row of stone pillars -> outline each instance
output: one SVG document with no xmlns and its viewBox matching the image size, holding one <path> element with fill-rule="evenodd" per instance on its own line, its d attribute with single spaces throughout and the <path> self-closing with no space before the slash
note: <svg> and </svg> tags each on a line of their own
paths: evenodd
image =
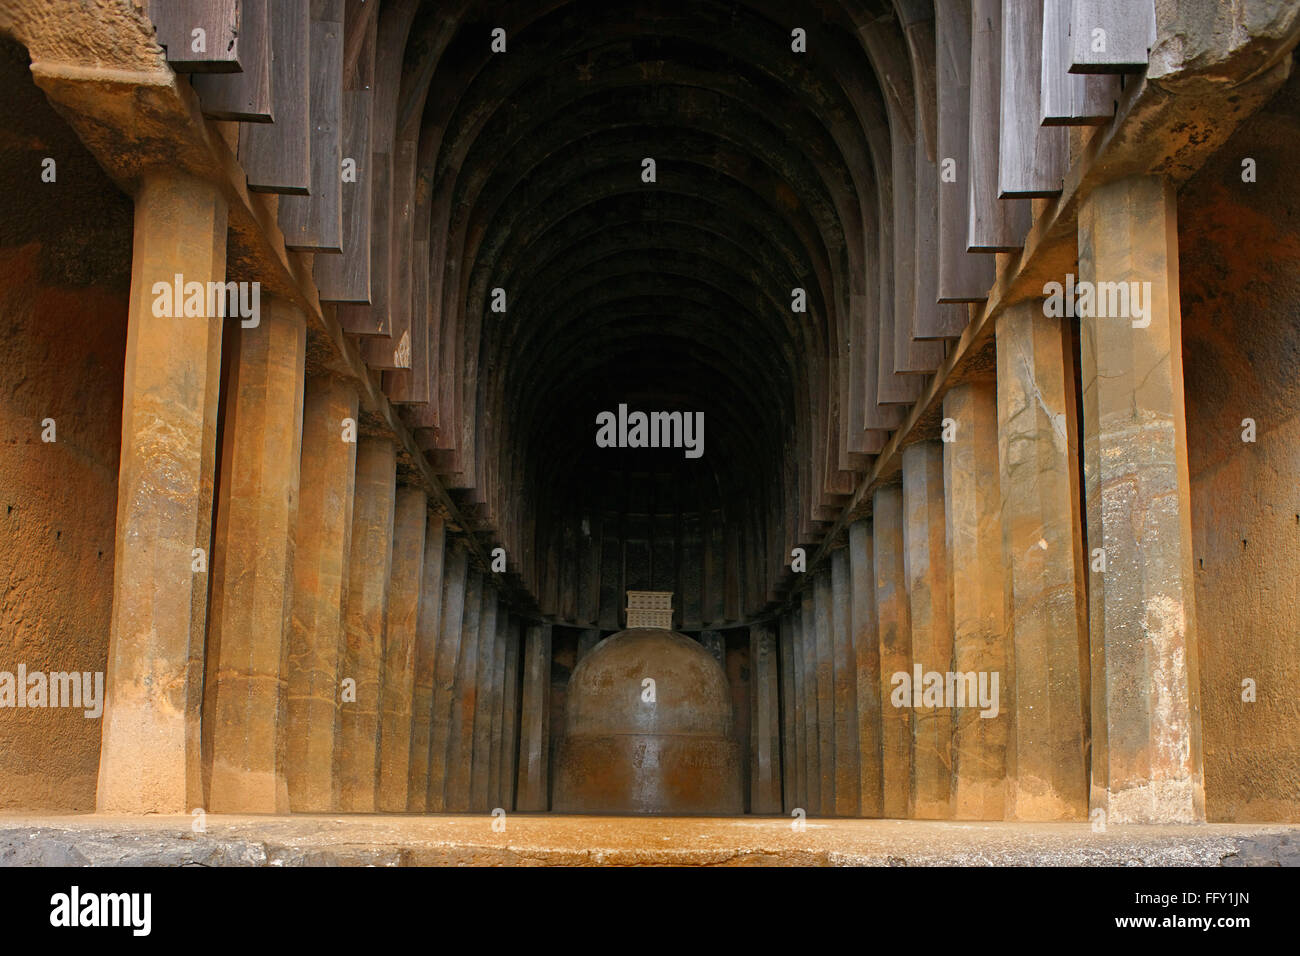
<svg viewBox="0 0 1300 956">
<path fill-rule="evenodd" d="M 214 185 L 173 174 L 148 179 L 136 194 L 112 624 L 97 806 L 107 812 L 187 812 L 196 807 L 225 812 L 479 810 L 511 806 L 517 788 L 523 805 L 545 810 L 546 687 L 549 683 L 549 632 L 511 617 L 490 576 L 476 569 L 419 487 L 398 484 L 397 447 L 387 438 L 358 433 L 358 391 L 346 380 L 305 372 L 306 320 L 292 301 L 264 296 L 258 326 L 240 329 L 237 319 L 159 316 L 152 291 L 154 282 L 225 280 L 226 205 Z M 519 708 L 520 668 L 533 677 Z"/>
<path fill-rule="evenodd" d="M 475 567 L 420 488 L 398 483 L 397 448 L 389 439 L 360 432 L 358 389 L 342 378 L 306 372 L 306 318 L 291 300 L 264 296 L 255 328 L 221 316 L 164 316 L 154 306 L 154 283 L 225 281 L 226 204 L 214 185 L 180 174 L 147 179 L 137 192 L 125 380 L 113 612 L 97 806 L 105 812 L 262 812 L 547 810 L 549 798 L 551 627 L 512 617 L 489 575 Z M 754 741 L 753 788 L 761 812 L 779 812 L 776 659 L 772 633 L 755 633 Z M 722 636 L 712 632 L 705 641 L 721 659 Z M 584 651 L 600 636 L 584 634 Z"/>
<path fill-rule="evenodd" d="M 1175 194 L 1170 183 L 1146 175 L 1113 182 L 1094 191 L 1079 210 L 1079 282 L 1150 283 L 1143 316 L 1081 317 L 1081 383 L 1075 383 L 1070 318 L 1049 318 L 1036 298 L 1009 307 L 996 320 L 996 378 L 967 381 L 948 390 L 942 406 L 951 441 L 921 441 L 902 450 L 902 482 L 875 490 L 871 515 L 850 525 L 846 546 L 835 551 L 780 622 L 784 808 L 847 816 L 1045 820 L 1099 818 L 1114 822 L 1192 822 L 1205 820 L 1179 304 Z M 979 705 L 959 707 L 947 693 L 938 707 L 901 696 L 895 675 L 920 673 L 952 673 L 999 675 L 999 716 L 983 718 Z"/>
<path fill-rule="evenodd" d="M 996 381 L 965 381 L 946 392 L 943 415 L 957 426 L 951 442 L 919 441 L 902 452 L 902 484 L 876 490 L 871 519 L 859 521 L 776 630 L 755 628 L 752 790 L 755 811 L 775 810 L 778 777 L 785 806 L 843 815 L 1041 819 L 1078 818 L 1099 807 L 1115 822 L 1204 819 L 1173 189 L 1159 178 L 1137 176 L 1096 189 L 1079 209 L 1079 272 L 1082 282 L 1151 283 L 1142 327 L 1123 317 L 1081 319 L 1082 383 L 1073 382 L 1070 327 L 1029 299 L 998 316 Z M 486 810 L 520 796 L 520 809 L 545 809 L 549 635 L 538 625 L 523 636 L 487 577 L 471 566 L 417 487 L 398 486 L 395 446 L 385 438 L 347 434 L 359 417 L 357 392 L 345 381 L 305 374 L 305 317 L 291 301 L 268 296 L 258 326 L 226 335 L 227 387 L 222 394 L 223 319 L 158 315 L 152 285 L 178 275 L 202 283 L 225 280 L 226 203 L 215 186 L 177 173 L 149 177 L 137 191 L 125 383 L 113 611 L 98 802 L 101 811 Z M 894 674 L 981 672 L 999 675 L 999 717 L 982 718 L 977 708 L 893 706 Z M 535 679 L 517 697 L 520 668 Z"/>
</svg>

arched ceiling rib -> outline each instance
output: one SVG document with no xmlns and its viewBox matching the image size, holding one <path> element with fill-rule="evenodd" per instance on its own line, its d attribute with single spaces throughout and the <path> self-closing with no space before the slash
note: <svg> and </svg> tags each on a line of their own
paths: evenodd
<svg viewBox="0 0 1300 956">
<path fill-rule="evenodd" d="M 591 0 L 532 0 L 492 7 L 389 1 L 379 12 L 376 81 L 385 104 L 374 143 L 410 155 L 409 167 L 397 162 L 394 201 L 411 201 L 414 240 L 428 243 L 428 296 L 432 396 L 406 411 L 436 466 L 480 518 L 484 529 L 516 554 L 544 555 L 547 546 L 528 537 L 591 505 L 564 497 L 600 484 L 589 472 L 626 468 L 626 455 L 600 456 L 594 446 L 595 413 L 625 401 L 634 408 L 705 411 L 706 455 L 701 468 L 764 557 L 762 598 L 770 597 L 792 546 L 811 542 L 845 499 L 874 446 L 870 429 L 892 427 L 888 410 L 849 396 L 850 361 L 865 367 L 878 316 L 891 307 L 893 187 L 901 142 L 910 151 L 919 124 L 932 154 L 933 89 L 923 86 L 919 113 L 911 69 L 934 69 L 930 0 L 882 3 L 673 0 L 629 6 Z M 815 57 L 791 51 L 791 29 L 806 29 Z M 490 50 L 491 30 L 505 29 L 508 53 Z M 791 290 L 806 290 L 807 312 L 791 311 Z M 491 311 L 492 289 L 505 289 L 507 312 Z M 647 468 L 676 469 L 661 453 L 648 453 Z M 656 182 L 643 183 L 641 162 L 656 160 Z M 526 583 L 542 579 L 534 566 L 521 571 Z"/>
</svg>

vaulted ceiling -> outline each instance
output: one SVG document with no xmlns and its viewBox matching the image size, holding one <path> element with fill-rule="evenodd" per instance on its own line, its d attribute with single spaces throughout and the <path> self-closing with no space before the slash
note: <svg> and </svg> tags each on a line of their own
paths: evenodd
<svg viewBox="0 0 1300 956">
<path fill-rule="evenodd" d="M 548 565 L 572 566 L 593 523 L 625 545 L 617 560 L 626 584 L 701 593 L 703 622 L 750 617 L 775 597 L 791 547 L 812 542 L 837 511 L 921 375 L 937 367 L 941 344 L 908 339 L 919 362 L 895 382 L 891 353 L 889 404 L 875 401 L 880 316 L 895 284 L 892 238 L 894 164 L 907 165 L 906 190 L 915 190 L 915 165 L 934 164 L 934 24 L 931 3 L 543 2 L 453 5 L 387 0 L 375 13 L 350 4 L 351 86 L 373 88 L 372 149 L 389 159 L 393 208 L 413 202 L 411 250 L 391 256 L 394 290 L 426 265 L 430 401 L 407 406 L 410 421 L 450 485 L 513 555 L 544 610 L 582 619 L 583 595 L 567 595 L 562 568 L 547 587 Z M 613 451 L 595 447 L 595 416 L 622 403 L 644 410 L 679 409 L 705 413 L 706 454 L 687 461 L 680 450 Z M 681 580 L 696 565 L 716 583 Z M 720 554 L 710 552 L 713 523 L 721 534 Z"/>
</svg>

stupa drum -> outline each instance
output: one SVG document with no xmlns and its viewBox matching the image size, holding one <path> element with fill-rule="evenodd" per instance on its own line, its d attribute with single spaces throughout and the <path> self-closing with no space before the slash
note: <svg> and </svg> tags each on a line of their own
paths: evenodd
<svg viewBox="0 0 1300 956">
<path fill-rule="evenodd" d="M 740 749 L 732 734 L 733 720 L 728 682 L 720 666 L 704 647 L 685 635 L 661 628 L 635 628 L 616 633 L 598 644 L 575 668 L 569 684 L 564 728 L 557 752 L 554 810 L 561 812 L 718 815 L 743 813 Z"/>
</svg>

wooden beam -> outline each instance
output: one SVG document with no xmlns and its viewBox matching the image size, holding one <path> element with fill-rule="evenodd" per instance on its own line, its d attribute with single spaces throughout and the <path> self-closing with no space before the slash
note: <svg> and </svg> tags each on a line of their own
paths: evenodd
<svg viewBox="0 0 1300 956">
<path fill-rule="evenodd" d="M 577 562 L 578 548 L 574 526 L 572 520 L 564 520 L 561 532 L 562 551 L 560 581 L 559 601 L 557 612 L 564 621 L 572 622 L 576 620 L 578 582 L 579 578 Z M 653 544 L 652 519 L 648 518 L 646 523 L 647 529 L 647 550 L 652 550 Z"/>
<path fill-rule="evenodd" d="M 1018 200 L 999 201 L 998 194 L 1002 49 L 1002 0 L 972 0 L 972 10 L 969 154 L 970 173 L 967 245 L 968 252 L 994 253 L 1015 251 L 1022 247 L 1031 223 L 1031 206 L 1028 201 Z"/>
<path fill-rule="evenodd" d="M 384 390 L 393 404 L 426 405 L 431 397 L 431 372 L 429 332 L 429 270 L 430 256 L 428 239 L 413 239 L 411 246 L 411 293 L 410 368 L 385 371 L 383 379 Z"/>
<path fill-rule="evenodd" d="M 936 37 L 938 76 L 938 264 L 938 302 L 961 303 L 983 301 L 994 278 L 994 261 L 991 256 L 971 254 L 966 248 L 969 229 L 971 174 L 970 152 L 971 122 L 971 21 L 969 0 L 955 0 L 936 5 Z"/>
<path fill-rule="evenodd" d="M 1042 0 L 1002 0 L 1002 72 L 999 151 L 999 198 L 1051 197 L 1060 193 L 1068 162 L 1068 130 L 1040 125 L 1040 98 L 1043 16 Z"/>
<path fill-rule="evenodd" d="M 372 94 L 369 90 L 343 91 L 342 98 L 343 137 L 341 149 L 343 162 L 348 162 L 351 173 L 343 178 L 340 187 L 342 199 L 342 256 L 315 256 L 313 274 L 322 302 L 349 303 L 367 303 L 370 297 L 370 222 L 371 194 L 370 111 Z"/>
<path fill-rule="evenodd" d="M 729 623 L 738 620 L 741 615 L 740 604 L 743 591 L 739 515 L 732 511 L 731 519 L 724 511 L 723 532 L 725 561 L 724 568 L 724 617 Z"/>
<path fill-rule="evenodd" d="M 600 514 L 588 512 L 585 519 L 586 529 L 578 544 L 580 568 L 579 576 L 578 623 L 590 626 L 596 626 L 599 615 L 600 573 L 601 555 L 601 528 L 602 520 Z"/>
<path fill-rule="evenodd" d="M 341 165 L 343 4 L 340 0 L 312 0 L 311 38 L 310 145 L 311 184 L 309 196 L 285 196 L 279 202 L 278 219 L 288 249 L 295 251 L 342 253 L 342 188 Z"/>
<path fill-rule="evenodd" d="M 1117 75 L 1078 75 L 1069 73 L 1071 48 L 1070 19 L 1071 0 L 1044 0 L 1040 117 L 1041 125 L 1101 125 L 1113 117 L 1120 92 L 1120 81 Z"/>
<path fill-rule="evenodd" d="M 907 370 L 933 371 L 943 359 L 943 344 L 929 340 L 958 337 L 967 322 L 967 309 L 939 302 L 939 158 L 936 154 L 937 140 L 937 66 L 935 62 L 937 30 L 934 21 L 924 20 L 907 27 L 908 45 L 913 51 L 913 72 L 918 84 L 916 128 L 926 131 L 925 143 L 918 141 L 915 153 L 915 171 L 913 269 L 914 297 L 910 333 L 912 341 L 911 358 L 916 364 Z"/>
<path fill-rule="evenodd" d="M 879 331 L 877 401 L 882 404 L 911 404 L 919 393 L 921 382 L 916 376 L 895 374 L 896 358 L 904 347 L 895 340 L 910 334 L 911 306 L 915 290 L 910 278 L 913 256 L 912 203 L 915 173 L 914 141 L 903 138 L 902 126 L 891 114 L 891 156 L 892 212 L 887 212 L 882 222 L 882 234 L 890 243 L 882 252 L 882 289 L 887 289 L 889 294 L 883 295 Z"/>
<path fill-rule="evenodd" d="M 166 60 L 177 73 L 237 73 L 242 69 L 237 38 L 241 31 L 240 0 L 150 0 L 148 13 L 156 28 L 156 41 L 167 50 Z"/>
<path fill-rule="evenodd" d="M 876 455 L 887 438 L 887 433 L 903 421 L 906 415 L 906 408 L 900 405 L 884 404 L 881 398 L 881 368 L 885 360 L 881 342 L 881 326 L 885 316 L 892 313 L 892 271 L 878 261 L 868 274 L 875 276 L 876 301 L 865 317 L 864 358 L 864 386 L 863 425 L 870 437 L 866 439 L 864 450 Z M 783 549 L 783 563 L 789 549 Z M 885 242 L 882 229 L 881 246 Z"/>
<path fill-rule="evenodd" d="M 392 155 L 392 178 L 389 193 L 389 210 L 390 224 L 389 251 L 388 337 L 361 342 L 362 354 L 372 368 L 388 370 L 407 370 L 412 365 L 412 282 L 409 258 L 413 243 L 417 173 L 417 143 L 412 140 L 404 140 L 395 144 Z"/>
<path fill-rule="evenodd" d="M 403 292 L 409 295 L 409 283 L 403 285 L 399 266 L 409 254 L 409 244 L 398 244 L 398 229 L 403 225 L 399 197 L 406 199 L 408 223 L 414 208 L 409 202 L 414 193 L 416 141 L 414 137 L 406 145 L 396 140 L 396 115 L 407 36 L 418 0 L 392 0 L 384 5 L 375 22 L 371 87 L 373 92 L 370 140 L 374 173 L 371 198 L 371 267 L 369 308 L 348 305 L 340 309 L 340 320 L 353 334 L 376 340 L 360 342 L 361 355 L 370 367 L 378 369 L 409 368 L 410 334 L 402 341 L 403 328 L 394 327 L 394 312 L 409 316 L 409 305 L 403 298 Z M 403 145 L 410 151 L 404 158 Z"/>
<path fill-rule="evenodd" d="M 271 124 L 252 124 L 240 132 L 239 160 L 247 175 L 249 191 L 307 195 L 311 185 L 310 134 L 311 55 L 310 34 L 310 9 L 308 0 L 277 0 L 271 5 L 272 95 L 275 122 Z"/>
<path fill-rule="evenodd" d="M 915 204 L 916 214 L 913 279 L 914 283 L 914 304 L 911 330 L 914 358 L 918 349 L 923 349 L 925 371 L 934 371 L 942 361 L 944 353 L 942 343 L 923 341 L 959 337 L 968 322 L 968 311 L 964 304 L 939 303 L 939 262 L 941 246 L 938 215 L 940 193 L 939 166 L 918 149 L 916 153 L 917 171 Z"/>
<path fill-rule="evenodd" d="M 942 343 L 917 340 L 917 316 L 924 310 L 918 299 L 918 292 L 924 294 L 931 286 L 918 282 L 917 253 L 933 256 L 934 237 L 937 230 L 937 215 L 934 204 L 937 185 L 931 172 L 935 167 L 926 156 L 922 141 L 900 141 L 894 155 L 895 270 L 896 274 L 893 370 L 895 374 L 925 374 L 933 372 L 944 356 Z M 926 264 L 927 275 L 933 270 L 933 259 Z M 914 387 L 907 392 L 914 395 Z"/>
<path fill-rule="evenodd" d="M 1116 73 L 1138 72 L 1146 67 L 1150 49 L 1155 43 L 1155 16 L 1153 0 L 1072 0 L 1070 15 L 1071 50 L 1069 72 L 1075 74 Z"/>
<path fill-rule="evenodd" d="M 379 3 L 374 0 L 346 0 L 345 19 L 345 46 L 343 68 L 346 89 L 351 90 L 369 89 L 373 80 L 374 58 L 374 40 L 377 29 Z"/>
<path fill-rule="evenodd" d="M 236 50 L 243 71 L 235 73 L 205 73 L 192 76 L 191 82 L 200 99 L 203 115 L 217 120 L 259 123 L 271 123 L 274 117 L 271 89 L 271 20 L 267 0 L 242 0 L 239 37 Z"/>
<path fill-rule="evenodd" d="M 387 336 L 389 332 L 387 300 L 389 284 L 388 241 L 390 203 L 388 202 L 392 170 L 391 154 L 371 151 L 370 158 L 372 181 L 370 192 L 369 233 L 369 305 L 339 305 L 338 315 L 340 323 L 347 332 L 360 336 Z"/>
<path fill-rule="evenodd" d="M 342 182 L 343 254 L 341 258 L 315 257 L 314 277 L 320 289 L 320 300 L 348 304 L 365 304 L 370 302 L 371 250 L 372 165 L 373 87 L 375 50 L 377 41 L 377 4 L 372 0 L 346 0 L 342 109 L 342 158 L 354 169 L 355 177 Z"/>
</svg>

